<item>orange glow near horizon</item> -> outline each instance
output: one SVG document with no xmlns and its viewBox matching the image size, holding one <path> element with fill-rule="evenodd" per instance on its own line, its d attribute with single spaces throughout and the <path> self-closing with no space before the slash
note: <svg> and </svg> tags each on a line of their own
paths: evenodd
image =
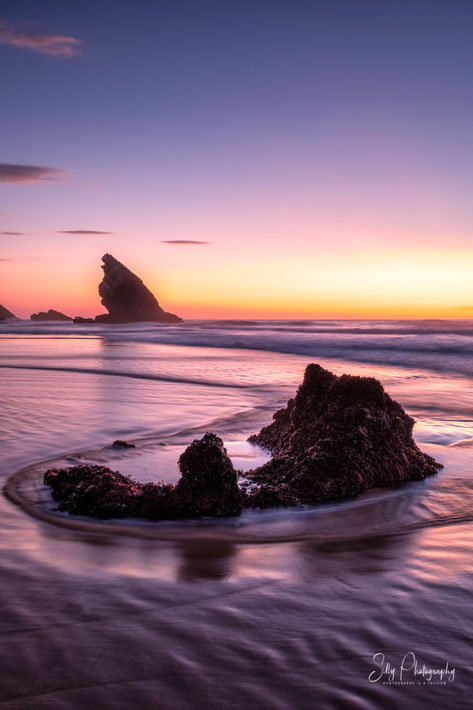
<svg viewBox="0 0 473 710">
<path fill-rule="evenodd" d="M 123 262 L 139 275 L 156 296 L 164 309 L 186 318 L 368 318 L 385 319 L 406 318 L 473 318 L 473 299 L 466 296 L 471 292 L 471 267 L 473 250 L 410 251 L 370 250 L 342 254 L 325 252 L 317 256 L 276 255 L 265 259 L 260 257 L 249 260 L 236 255 L 217 254 L 211 259 L 202 251 L 186 256 L 168 267 L 155 268 L 152 261 L 145 258 L 129 260 L 122 256 Z M 3 277 L 0 303 L 20 317 L 29 317 L 32 312 L 54 308 L 70 315 L 94 316 L 104 311 L 96 289 L 102 274 L 96 262 L 92 270 L 88 259 L 82 258 L 65 266 L 58 260 L 7 261 L 1 265 Z"/>
<path fill-rule="evenodd" d="M 68 21 L 81 33 L 82 51 L 65 60 L 5 42 L 1 48 L 8 66 L 4 91 L 3 134 L 8 138 L 0 166 L 0 304 L 22 317 L 50 308 L 88 317 L 104 312 L 96 288 L 101 279 L 100 258 L 107 251 L 141 278 L 165 310 L 189 318 L 473 318 L 472 258 L 471 59 L 472 3 L 352 3 L 308 2 L 294 13 L 286 3 L 229 3 L 168 3 L 144 2 L 131 33 L 129 13 L 72 13 Z M 44 21 L 60 26 L 67 3 L 45 3 Z"/>
</svg>

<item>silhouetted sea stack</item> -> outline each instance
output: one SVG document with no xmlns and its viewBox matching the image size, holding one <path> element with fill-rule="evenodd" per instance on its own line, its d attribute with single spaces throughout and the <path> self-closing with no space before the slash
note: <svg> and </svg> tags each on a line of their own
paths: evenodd
<svg viewBox="0 0 473 710">
<path fill-rule="evenodd" d="M 31 321 L 72 321 L 72 318 L 60 312 L 50 308 L 47 312 L 43 312 L 35 313 L 31 315 Z"/>
<path fill-rule="evenodd" d="M 345 375 L 338 377 L 318 365 L 312 364 L 306 368 L 304 379 L 294 399 L 289 400 L 287 407 L 275 413 L 272 423 L 249 439 L 273 452 L 273 459 L 260 467 L 244 474 L 235 471 L 220 438 L 211 432 L 190 444 L 179 459 L 181 477 L 176 485 L 148 483 L 142 484 L 105 467 L 85 464 L 71 468 L 51 469 L 44 474 L 44 482 L 51 487 L 54 498 L 59 501 L 59 510 L 101 518 L 118 517 L 140 517 L 157 520 L 209 516 L 230 516 L 238 514 L 243 508 L 280 506 L 321 503 L 354 496 L 371 487 L 396 486 L 409 481 L 417 481 L 437 473 L 442 466 L 418 448 L 412 437 L 414 421 L 385 391 L 377 379 Z"/>
<path fill-rule="evenodd" d="M 7 309 L 4 306 L 0 305 L 0 321 L 13 320 L 18 320 L 16 316 Z"/>
<path fill-rule="evenodd" d="M 109 254 L 102 256 L 104 276 L 99 286 L 99 293 L 102 303 L 110 313 L 98 315 L 95 319 L 96 322 L 117 324 L 122 323 L 151 321 L 161 323 L 178 323 L 183 321 L 176 315 L 165 312 L 160 306 L 155 297 L 143 283 L 140 278 Z"/>
</svg>

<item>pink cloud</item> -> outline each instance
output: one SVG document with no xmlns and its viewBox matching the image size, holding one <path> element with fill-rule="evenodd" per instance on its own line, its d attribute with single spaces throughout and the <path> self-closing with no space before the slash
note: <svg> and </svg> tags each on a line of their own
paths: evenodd
<svg viewBox="0 0 473 710">
<path fill-rule="evenodd" d="M 93 230 L 59 230 L 58 234 L 59 233 L 63 234 L 80 235 L 110 235 L 114 234 L 113 232 Z"/>
<path fill-rule="evenodd" d="M 211 243 L 206 241 L 186 240 L 163 240 L 160 242 L 165 244 L 182 245 L 196 245 L 209 244 Z"/>
<path fill-rule="evenodd" d="M 39 166 L 21 165 L 5 163 L 0 163 L 0 182 L 18 182 L 23 183 L 37 181 L 53 181 L 59 179 L 62 171 L 54 168 L 44 167 Z"/>
<path fill-rule="evenodd" d="M 54 56 L 63 57 L 70 57 L 79 53 L 82 41 L 73 37 L 61 35 L 46 34 L 27 32 L 19 32 L 5 22 L 0 20 L 0 43 L 6 44 Z"/>
</svg>

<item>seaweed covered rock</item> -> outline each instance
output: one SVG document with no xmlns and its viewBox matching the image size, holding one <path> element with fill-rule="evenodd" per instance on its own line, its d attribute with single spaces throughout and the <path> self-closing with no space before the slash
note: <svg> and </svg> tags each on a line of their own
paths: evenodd
<svg viewBox="0 0 473 710">
<path fill-rule="evenodd" d="M 44 483 L 51 487 L 53 497 L 59 501 L 59 510 L 66 511 L 76 515 L 82 515 L 105 519 L 116 517 L 164 517 L 169 495 L 172 485 L 160 485 L 152 483 L 142 484 L 104 466 L 83 464 L 73 467 L 48 470 L 44 476 Z"/>
<path fill-rule="evenodd" d="M 59 502 L 58 509 L 77 515 L 83 515 L 105 519 L 115 517 L 141 517 L 153 520 L 196 517 L 205 515 L 228 516 L 238 514 L 242 508 L 241 495 L 237 483 L 237 475 L 223 445 L 223 441 L 213 434 L 208 433 L 200 440 L 195 440 L 181 456 L 179 461 L 182 477 L 175 486 L 170 484 L 140 483 L 105 466 L 84 464 L 68 468 L 52 468 L 45 473 L 43 482 L 51 487 L 53 497 Z"/>
<path fill-rule="evenodd" d="M 206 433 L 201 440 L 195 440 L 184 452 L 179 459 L 179 465 L 181 477 L 177 484 L 173 493 L 173 499 L 176 515 L 188 517 L 199 515 L 222 516 L 231 516 L 240 513 L 242 509 L 242 497 L 237 484 L 237 474 L 220 438 L 212 433 Z"/>
<path fill-rule="evenodd" d="M 44 483 L 50 486 L 54 498 L 60 501 L 58 508 L 76 514 L 102 518 L 123 517 L 134 513 L 138 484 L 127 477 L 104 466 L 84 464 L 68 468 L 50 469 L 44 474 Z"/>
<path fill-rule="evenodd" d="M 284 497 L 304 503 L 316 503 L 353 496 L 372 486 L 391 486 L 414 480 L 420 480 L 437 472 L 442 467 L 433 458 L 421 452 L 411 436 L 415 421 L 384 390 L 380 382 L 373 378 L 344 375 L 338 377 L 316 364 L 309 364 L 306 369 L 303 381 L 294 399 L 289 400 L 287 407 L 275 413 L 272 423 L 248 439 L 268 449 L 274 455 L 270 461 L 246 475 L 247 480 L 264 485 L 263 491 L 256 489 L 249 495 L 250 503 L 265 507 L 264 503 L 273 499 L 284 505 Z"/>
</svg>

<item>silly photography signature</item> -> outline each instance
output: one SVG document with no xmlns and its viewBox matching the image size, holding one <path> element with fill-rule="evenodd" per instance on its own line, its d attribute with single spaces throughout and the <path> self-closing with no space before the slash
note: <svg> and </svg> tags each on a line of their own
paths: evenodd
<svg viewBox="0 0 473 710">
<path fill-rule="evenodd" d="M 444 666 L 439 667 L 435 667 L 419 662 L 415 654 L 411 651 L 403 656 L 400 665 L 395 665 L 386 659 L 385 654 L 381 652 L 377 653 L 373 656 L 373 662 L 376 668 L 369 673 L 368 680 L 372 683 L 380 682 L 387 685 L 412 685 L 417 684 L 440 685 L 444 685 L 455 680 L 456 669 L 451 667 L 447 661 Z"/>
</svg>

